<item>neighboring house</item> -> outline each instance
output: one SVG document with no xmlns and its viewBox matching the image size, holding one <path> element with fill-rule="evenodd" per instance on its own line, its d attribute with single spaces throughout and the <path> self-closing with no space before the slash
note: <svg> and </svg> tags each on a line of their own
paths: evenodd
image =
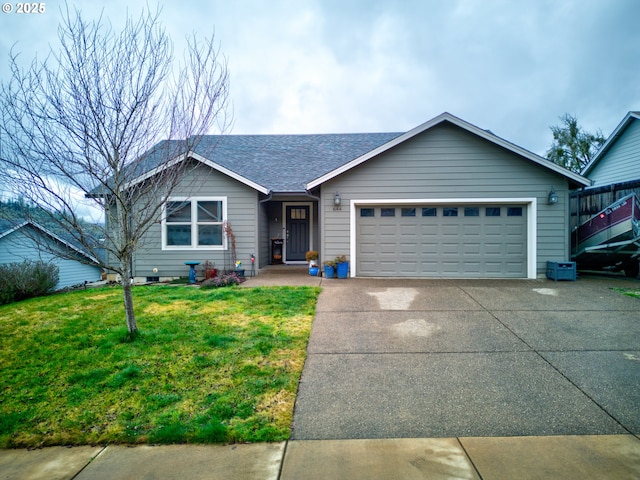
<svg viewBox="0 0 640 480">
<path fill-rule="evenodd" d="M 587 177 L 592 181 L 592 185 L 583 191 L 573 192 L 574 201 L 571 209 L 572 219 L 571 223 L 572 227 L 585 221 L 617 200 L 631 193 L 636 193 L 640 198 L 640 111 L 630 111 L 622 120 L 582 172 L 583 176 Z"/>
<path fill-rule="evenodd" d="M 96 261 L 86 254 L 61 238 L 36 223 L 25 221 L 18 223 L 0 219 L 0 264 L 20 263 L 26 260 L 33 261 L 42 261 L 55 264 L 59 269 L 59 281 L 55 289 L 81 284 L 86 281 L 93 282 L 101 279 L 102 269 L 96 265 Z M 53 255 L 46 247 L 47 245 L 52 249 L 69 251 L 76 259 L 62 258 Z"/>
<path fill-rule="evenodd" d="M 544 275 L 547 261 L 569 261 L 569 190 L 590 185 L 588 180 L 446 112 L 406 133 L 299 135 L 241 135 L 205 136 L 189 157 L 200 164 L 165 206 L 162 221 L 154 225 L 134 258 L 133 270 L 135 278 L 186 276 L 185 261 L 215 261 L 218 268 L 229 267 L 229 245 L 223 230 L 224 222 L 231 222 L 236 240 L 238 258 L 248 270 L 253 254 L 257 269 L 271 263 L 304 263 L 306 250 L 319 250 L 321 262 L 345 254 L 350 261 L 350 276 L 461 278 L 534 278 Z M 149 154 L 137 171 L 150 171 L 159 167 Z"/>
</svg>

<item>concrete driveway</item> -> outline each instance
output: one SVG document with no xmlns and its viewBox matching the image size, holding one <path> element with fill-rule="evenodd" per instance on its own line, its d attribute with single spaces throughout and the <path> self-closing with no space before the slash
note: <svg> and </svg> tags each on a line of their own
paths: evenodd
<svg viewBox="0 0 640 480">
<path fill-rule="evenodd" d="M 360 439 L 426 437 L 501 437 L 510 436 L 640 434 L 640 300 L 622 295 L 611 287 L 638 288 L 638 281 L 593 277 L 571 282 L 534 281 L 344 280 L 323 280 L 320 296 L 294 413 L 293 439 Z"/>
</svg>

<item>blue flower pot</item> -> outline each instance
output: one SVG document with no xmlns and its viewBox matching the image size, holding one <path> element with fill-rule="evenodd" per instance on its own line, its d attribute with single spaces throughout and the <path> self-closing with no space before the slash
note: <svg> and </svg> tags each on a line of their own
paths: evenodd
<svg viewBox="0 0 640 480">
<path fill-rule="evenodd" d="M 348 276 L 348 271 L 349 263 L 347 262 L 337 263 L 337 278 L 340 279 L 346 279 Z"/>
<path fill-rule="evenodd" d="M 309 274 L 312 276 L 317 276 L 319 272 L 319 268 L 317 267 L 313 267 L 309 268 Z"/>
<path fill-rule="evenodd" d="M 325 264 L 324 269 L 326 279 L 327 278 L 335 278 L 335 269 L 331 266 L 326 266 Z"/>
</svg>

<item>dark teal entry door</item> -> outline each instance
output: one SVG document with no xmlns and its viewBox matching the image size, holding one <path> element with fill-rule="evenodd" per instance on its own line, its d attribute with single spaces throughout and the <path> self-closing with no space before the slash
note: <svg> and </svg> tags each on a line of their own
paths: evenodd
<svg viewBox="0 0 640 480">
<path fill-rule="evenodd" d="M 309 249 L 310 211 L 309 206 L 298 206 L 292 205 L 286 207 L 287 234 L 286 249 L 286 261 L 305 261 L 306 253 Z"/>
</svg>

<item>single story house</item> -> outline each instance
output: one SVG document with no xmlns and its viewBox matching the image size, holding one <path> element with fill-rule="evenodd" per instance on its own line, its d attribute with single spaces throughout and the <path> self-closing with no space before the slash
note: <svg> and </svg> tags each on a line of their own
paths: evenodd
<svg viewBox="0 0 640 480">
<path fill-rule="evenodd" d="M 102 274 L 102 269 L 97 265 L 97 261 L 67 241 L 34 222 L 28 221 L 14 222 L 6 220 L 0 220 L 0 264 L 21 263 L 25 261 L 41 261 L 54 264 L 59 268 L 59 281 L 55 288 L 59 289 L 89 282 L 100 281 Z M 71 258 L 62 258 L 53 254 L 53 250 L 65 250 L 69 252 Z"/>
<path fill-rule="evenodd" d="M 135 279 L 143 280 L 187 275 L 186 261 L 215 262 L 218 269 L 228 267 L 230 241 L 224 230 L 225 221 L 232 225 L 238 260 L 249 269 L 253 258 L 256 270 L 272 263 L 304 263 L 307 250 L 318 250 L 322 262 L 344 254 L 349 259 L 351 277 L 496 278 L 536 278 L 544 275 L 547 261 L 569 261 L 569 190 L 590 185 L 589 180 L 446 112 L 407 132 L 383 133 L 303 135 L 241 135 L 205 136 L 187 157 L 198 164 L 195 171 L 180 184 L 164 207 L 162 219 L 150 229 L 132 264 Z M 163 167 L 152 162 L 153 154 L 144 160 L 146 173 Z"/>
</svg>

